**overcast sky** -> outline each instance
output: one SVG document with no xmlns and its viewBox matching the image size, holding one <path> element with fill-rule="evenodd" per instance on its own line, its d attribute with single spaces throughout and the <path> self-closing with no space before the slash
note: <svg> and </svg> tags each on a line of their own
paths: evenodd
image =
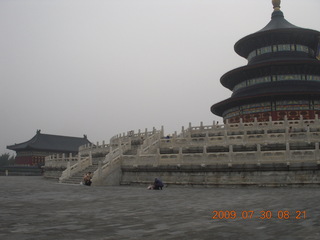
<svg viewBox="0 0 320 240">
<path fill-rule="evenodd" d="M 0 154 L 13 151 L 6 150 L 6 146 L 28 140 L 35 135 L 37 128 L 43 133 L 80 137 L 87 133 L 89 141 L 95 142 L 108 141 L 114 135 L 128 131 L 155 127 L 159 129 L 163 126 L 167 135 L 176 131 L 180 132 L 182 126 L 199 125 L 201 121 L 206 125 L 221 119 L 210 112 L 210 106 L 231 96 L 231 92 L 220 85 L 220 77 L 226 72 L 248 63 L 234 52 L 233 46 L 239 39 L 263 28 L 269 22 L 273 10 L 271 0 L 95 0 L 0 0 L 0 106 L 1 112 L 0 135 Z M 289 22 L 300 27 L 320 30 L 319 14 L 320 0 L 282 0 L 281 9 Z"/>
</svg>

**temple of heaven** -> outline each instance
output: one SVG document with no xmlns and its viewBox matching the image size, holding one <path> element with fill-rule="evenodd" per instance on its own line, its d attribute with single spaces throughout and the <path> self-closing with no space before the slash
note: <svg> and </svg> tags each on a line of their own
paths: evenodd
<svg viewBox="0 0 320 240">
<path fill-rule="evenodd" d="M 225 73 L 221 78 L 221 84 L 232 91 L 232 96 L 225 100 L 215 104 L 211 108 L 211 112 L 219 116 L 223 117 L 224 122 L 234 123 L 242 121 L 245 122 L 252 122 L 255 118 L 260 122 L 272 120 L 273 121 L 284 120 L 285 116 L 289 120 L 299 119 L 301 115 L 305 119 L 314 119 L 316 114 L 320 115 L 320 32 L 314 30 L 297 27 L 286 20 L 283 13 L 280 9 L 280 0 L 272 0 L 274 11 L 273 10 L 271 21 L 261 30 L 245 37 L 239 40 L 234 47 L 236 53 L 248 60 L 248 64 Z"/>
</svg>

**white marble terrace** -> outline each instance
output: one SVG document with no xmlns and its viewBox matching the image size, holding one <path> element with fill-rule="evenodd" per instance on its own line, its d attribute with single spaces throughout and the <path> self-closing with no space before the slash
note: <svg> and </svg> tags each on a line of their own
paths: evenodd
<svg viewBox="0 0 320 240">
<path fill-rule="evenodd" d="M 63 176 L 67 177 L 73 174 L 71 169 L 82 169 L 86 166 L 92 165 L 92 159 L 96 153 L 105 155 L 104 161 L 100 161 L 98 170 L 93 174 L 97 181 L 105 177 L 118 167 L 135 168 L 142 166 L 169 166 L 196 165 L 204 167 L 208 165 L 226 164 L 230 166 L 237 164 L 285 163 L 289 165 L 296 162 L 303 163 L 310 162 L 320 164 L 319 142 L 320 138 L 320 121 L 317 115 L 315 119 L 304 120 L 301 115 L 300 120 L 271 121 L 266 122 L 234 123 L 218 124 L 214 121 L 212 125 L 206 126 L 201 122 L 199 126 L 193 126 L 189 124 L 188 129 L 183 127 L 180 133 L 175 132 L 169 136 L 164 136 L 164 129 L 148 131 L 141 132 L 140 129 L 136 134 L 133 130 L 110 138 L 109 144 L 102 143 L 80 146 L 78 157 L 68 156 L 50 156 L 46 158 L 45 166 L 58 167 L 67 167 Z"/>
</svg>

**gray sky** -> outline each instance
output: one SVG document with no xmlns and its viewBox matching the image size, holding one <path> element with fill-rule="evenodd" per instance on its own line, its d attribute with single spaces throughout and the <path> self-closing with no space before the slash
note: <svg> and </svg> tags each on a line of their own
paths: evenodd
<svg viewBox="0 0 320 240">
<path fill-rule="evenodd" d="M 210 112 L 211 105 L 229 97 L 232 93 L 220 84 L 220 78 L 225 72 L 248 63 L 234 52 L 233 47 L 236 41 L 245 36 L 261 29 L 269 22 L 273 10 L 271 0 L 78 0 L 0 0 L 0 106 L 1 112 L 0 135 L 0 154 L 13 151 L 6 150 L 6 146 L 28 140 L 35 135 L 37 129 L 41 129 L 43 133 L 71 136 L 81 136 L 86 133 L 90 141 L 95 142 L 109 139 L 116 134 L 134 130 L 156 127 L 158 130 L 163 124 L 166 135 L 180 130 L 182 126 L 199 125 L 202 120 L 205 125 L 212 124 L 213 120 L 222 120 Z M 320 0 L 282 0 L 281 8 L 287 20 L 296 26 L 320 30 L 319 19 Z"/>
</svg>

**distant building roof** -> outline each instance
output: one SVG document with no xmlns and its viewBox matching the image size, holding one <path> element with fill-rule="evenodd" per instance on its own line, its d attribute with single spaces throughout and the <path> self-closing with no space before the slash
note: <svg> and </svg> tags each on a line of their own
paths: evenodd
<svg viewBox="0 0 320 240">
<path fill-rule="evenodd" d="M 7 145 L 7 149 L 14 150 L 14 151 L 31 150 L 45 151 L 56 152 L 66 152 L 64 153 L 78 152 L 78 150 L 79 146 L 84 145 L 90 142 L 85 135 L 81 138 L 77 137 L 63 136 L 46 134 L 42 134 L 39 129 L 37 132 L 35 136 L 28 141 L 21 143 L 8 146 Z"/>
</svg>

